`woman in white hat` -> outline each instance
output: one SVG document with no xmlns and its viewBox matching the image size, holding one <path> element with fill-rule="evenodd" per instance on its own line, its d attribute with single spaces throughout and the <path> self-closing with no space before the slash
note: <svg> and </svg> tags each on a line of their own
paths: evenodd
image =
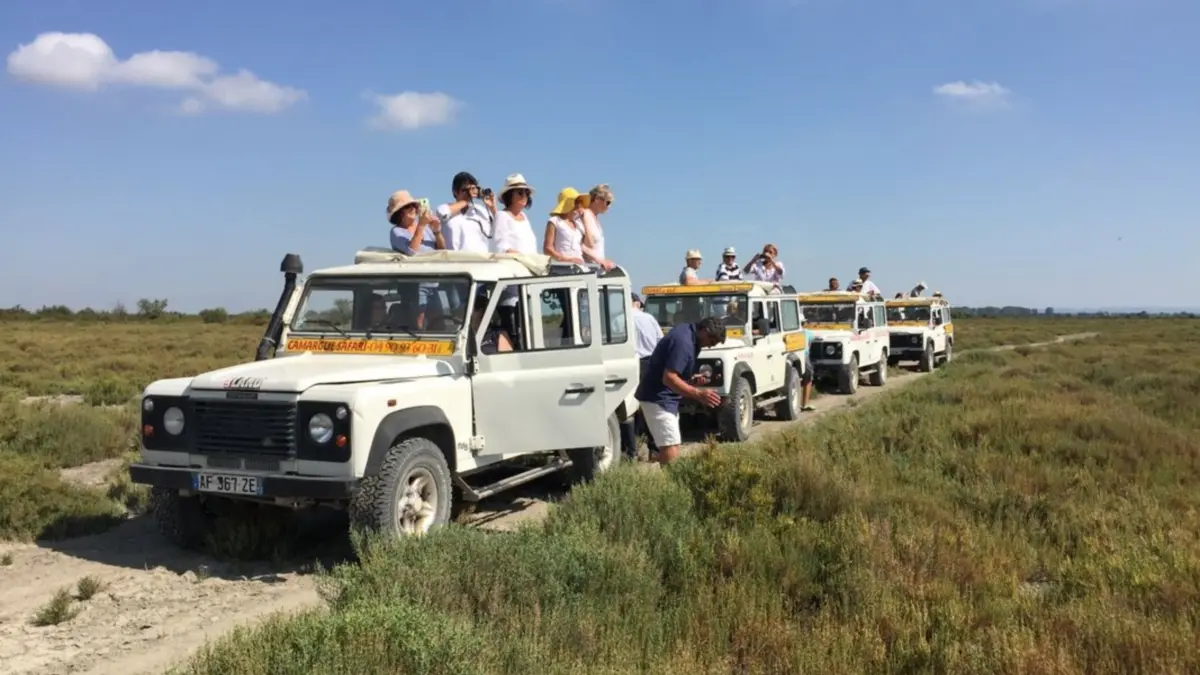
<svg viewBox="0 0 1200 675">
<path fill-rule="evenodd" d="M 588 195 L 582 195 L 572 187 L 566 187 L 559 194 L 557 203 L 550 215 L 544 234 L 543 253 L 560 262 L 584 264 L 583 251 L 584 226 L 580 217 L 581 212 L 587 207 L 590 199 Z"/>
<path fill-rule="evenodd" d="M 537 255 L 538 249 L 535 235 L 525 210 L 531 206 L 534 190 L 519 172 L 507 177 L 498 197 L 504 208 L 496 213 L 493 250 L 497 253 L 509 253 L 529 255 Z"/>
</svg>

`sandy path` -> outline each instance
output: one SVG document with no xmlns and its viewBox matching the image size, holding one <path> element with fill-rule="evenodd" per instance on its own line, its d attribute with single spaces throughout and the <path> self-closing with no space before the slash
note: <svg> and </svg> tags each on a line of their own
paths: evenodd
<svg viewBox="0 0 1200 675">
<path fill-rule="evenodd" d="M 11 554 L 13 564 L 0 566 L 0 674 L 45 675 L 63 673 L 129 675 L 163 673 L 210 639 L 274 612 L 313 606 L 319 602 L 312 577 L 296 571 L 271 572 L 268 565 L 224 565 L 202 555 L 175 550 L 160 538 L 148 517 L 135 519 L 103 534 L 61 542 L 32 544 L 0 543 L 0 555 Z M 483 528 L 504 531 L 543 518 L 550 502 L 564 494 L 553 477 L 504 497 L 486 501 L 461 520 Z M 77 603 L 81 614 L 59 626 L 33 627 L 28 619 L 61 588 L 74 587 L 80 578 L 90 575 L 99 578 L 107 587 L 90 600 Z M 862 386 L 854 396 L 826 395 L 813 401 L 816 410 L 793 424 L 809 424 L 827 414 L 916 381 L 926 374 L 895 370 L 884 387 Z M 87 482 L 111 469 L 110 463 L 66 471 L 65 476 Z M 788 423 L 765 421 L 756 425 L 752 437 L 759 438 L 784 428 Z M 1096 336 L 1094 332 L 1060 337 L 1054 341 L 1025 346 L 1040 346 Z M 1017 346 L 991 347 L 1006 351 Z"/>
</svg>

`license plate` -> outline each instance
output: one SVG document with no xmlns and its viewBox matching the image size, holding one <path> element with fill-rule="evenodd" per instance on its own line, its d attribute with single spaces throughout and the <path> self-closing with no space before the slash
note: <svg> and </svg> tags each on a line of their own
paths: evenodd
<svg viewBox="0 0 1200 675">
<path fill-rule="evenodd" d="M 217 474 L 199 473 L 192 476 L 193 489 L 199 491 L 245 495 L 261 495 L 262 487 L 260 479 L 254 476 L 248 476 Z"/>
</svg>

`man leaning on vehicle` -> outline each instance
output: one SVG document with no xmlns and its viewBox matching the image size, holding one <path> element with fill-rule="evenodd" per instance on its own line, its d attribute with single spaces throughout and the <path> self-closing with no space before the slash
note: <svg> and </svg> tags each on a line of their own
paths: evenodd
<svg viewBox="0 0 1200 675">
<path fill-rule="evenodd" d="M 722 401 L 715 391 L 697 388 L 707 383 L 706 378 L 696 374 L 698 356 L 701 350 L 724 342 L 726 331 L 723 321 L 715 317 L 708 317 L 696 323 L 678 324 L 659 341 L 650 357 L 646 370 L 635 395 L 652 438 L 658 448 L 658 460 L 660 464 L 667 464 L 677 459 L 682 441 L 679 422 L 679 405 L 685 396 L 709 408 L 717 407 Z"/>
</svg>

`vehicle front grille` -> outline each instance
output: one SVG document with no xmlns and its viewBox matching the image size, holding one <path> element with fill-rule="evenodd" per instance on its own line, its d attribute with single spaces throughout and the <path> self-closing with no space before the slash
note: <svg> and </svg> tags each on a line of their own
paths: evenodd
<svg viewBox="0 0 1200 675">
<path fill-rule="evenodd" d="M 902 349 L 921 348 L 922 336 L 918 334 L 892 334 L 890 337 L 890 346 L 894 349 Z"/>
<path fill-rule="evenodd" d="M 296 407 L 294 403 L 278 402 L 198 400 L 193 399 L 195 421 L 195 453 L 218 453 L 266 456 L 285 456 L 294 453 L 296 445 Z"/>
</svg>

